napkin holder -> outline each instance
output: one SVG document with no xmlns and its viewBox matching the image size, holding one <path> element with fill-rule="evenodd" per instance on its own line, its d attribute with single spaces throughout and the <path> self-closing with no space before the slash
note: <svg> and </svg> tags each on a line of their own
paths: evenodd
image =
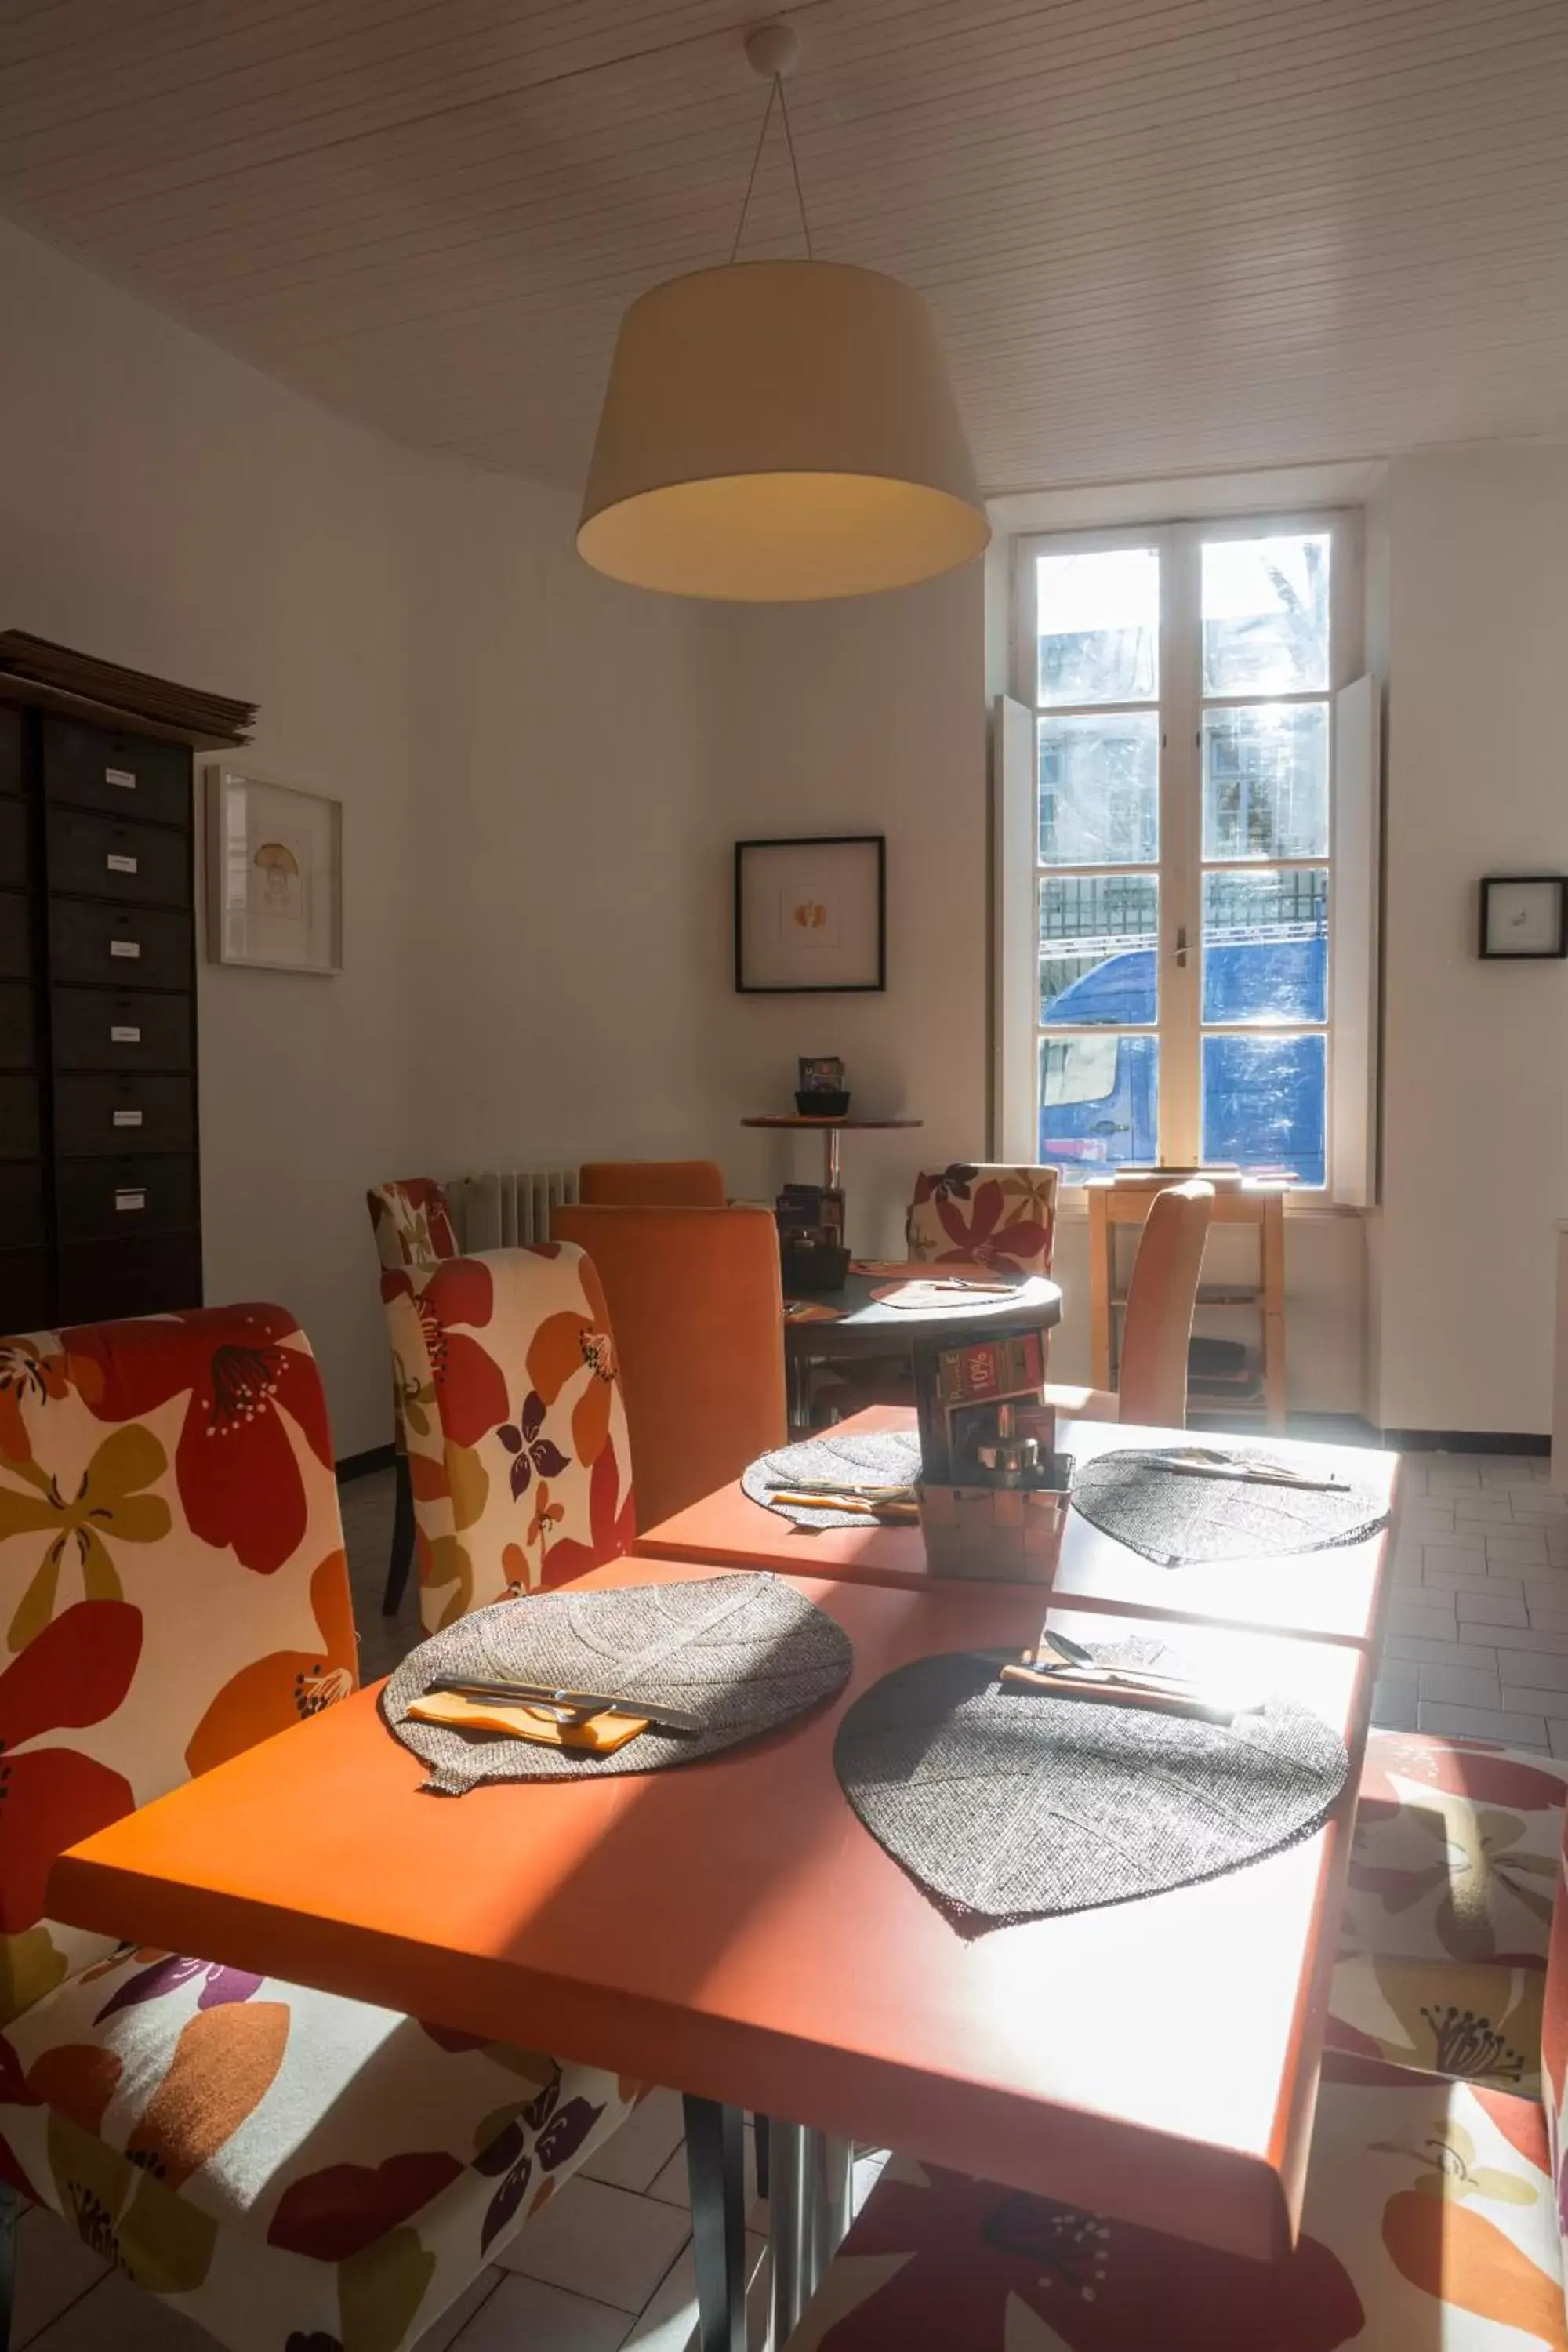
<svg viewBox="0 0 1568 2352">
<path fill-rule="evenodd" d="M 918 1495 L 928 1566 L 931 1577 L 1048 1583 L 1054 1574 L 1067 1511 L 1072 1461 L 1057 1451 L 1055 1413 L 1042 1397 L 1046 1349 L 1043 1332 L 971 1328 L 916 1342 L 912 1353 L 922 1462 Z"/>
<path fill-rule="evenodd" d="M 1048 1583 L 1054 1576 L 1067 1515 L 1072 1465 L 1070 1456 L 1052 1454 L 1039 1465 L 1039 1483 L 1014 1487 L 921 1482 L 917 1490 L 929 1571 L 935 1578 Z"/>
</svg>

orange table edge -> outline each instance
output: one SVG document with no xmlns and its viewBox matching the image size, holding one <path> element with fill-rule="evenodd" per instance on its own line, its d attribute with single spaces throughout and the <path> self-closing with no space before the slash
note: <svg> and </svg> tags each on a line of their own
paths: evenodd
<svg viewBox="0 0 1568 2352">
<path fill-rule="evenodd" d="M 1357 1649 L 1269 1641 L 1279 1663 L 1338 1719 L 1352 1752 L 1352 1777 L 1326 1827 L 1292 1848 L 1199 1886 L 962 1938 L 858 1823 L 831 1772 L 833 1730 L 850 1698 L 904 1658 L 943 1648 L 1015 1646 L 1038 1630 L 1038 1590 L 996 1587 L 921 1595 L 816 1582 L 805 1588 L 852 1635 L 856 1672 L 840 1699 L 729 1754 L 660 1775 L 479 1790 L 458 1801 L 420 1795 L 421 1766 L 387 1734 L 366 1691 L 172 1792 L 69 1851 L 50 1875 L 49 1914 L 78 1927 L 248 1968 L 875 2143 L 1240 2253 L 1267 2258 L 1289 2245 L 1299 2208 L 1327 1982 L 1370 1695 L 1370 1660 Z M 597 1586 L 700 1576 L 700 1566 L 623 1559 L 584 1581 Z"/>
<path fill-rule="evenodd" d="M 1279 1614 L 1267 1618 L 1248 1612 L 1240 1581 L 1246 1563 L 1195 1564 L 1177 1570 L 1163 1570 L 1069 1512 L 1061 1557 L 1050 1582 L 1027 1587 L 1044 1600 L 1073 1600 L 1103 1611 L 1183 1624 L 1216 1624 L 1308 1639 L 1358 1642 L 1375 1651 L 1381 1646 L 1387 1598 L 1387 1565 L 1397 1533 L 1402 1495 L 1399 1457 L 1375 1448 L 1319 1448 L 1340 1462 L 1358 1454 L 1389 1487 L 1389 1520 L 1383 1532 L 1362 1546 L 1300 1553 L 1303 1603 L 1282 1601 Z M 910 1524 L 809 1529 L 752 1500 L 736 1480 L 637 1536 L 633 1549 L 644 1558 L 692 1560 L 723 1568 L 767 1570 L 795 1577 L 820 1577 L 919 1591 L 952 1591 L 955 1584 L 930 1575 L 921 1529 Z M 1083 1422 L 1060 1423 L 1063 1450 L 1100 1451 L 1115 1445 L 1190 1442 L 1184 1433 Z M 916 1415 L 910 1406 L 873 1405 L 838 1423 L 835 1433 L 853 1436 L 895 1431 L 914 1434 Z M 976 1590 L 1018 1590 L 990 1582 Z"/>
</svg>

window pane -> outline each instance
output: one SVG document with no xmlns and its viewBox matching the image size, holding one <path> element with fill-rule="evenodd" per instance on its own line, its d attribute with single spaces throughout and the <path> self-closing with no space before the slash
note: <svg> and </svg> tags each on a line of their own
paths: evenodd
<svg viewBox="0 0 1568 2352">
<path fill-rule="evenodd" d="M 1203 853 L 1205 859 L 1294 858 L 1329 855 L 1328 709 L 1325 703 L 1272 705 L 1205 711 L 1203 725 L 1204 779 Z"/>
<path fill-rule="evenodd" d="M 1328 872 L 1325 866 L 1281 870 L 1240 869 L 1205 874 L 1204 880 L 1203 1019 L 1208 1023 L 1292 1023 L 1327 1019 Z"/>
<path fill-rule="evenodd" d="M 1325 1178 L 1326 1094 L 1326 1040 L 1321 1034 L 1279 1039 L 1208 1035 L 1203 1041 L 1203 1154 L 1205 1160 L 1233 1161 L 1253 1173 L 1291 1174 L 1303 1185 L 1321 1186 Z"/>
<path fill-rule="evenodd" d="M 1325 691 L 1329 684 L 1330 535 L 1322 534 L 1205 542 L 1202 559 L 1202 616 L 1205 692 L 1224 695 Z"/>
<path fill-rule="evenodd" d="M 1157 550 L 1148 548 L 1041 557 L 1037 560 L 1037 623 L 1038 637 L 1038 699 L 1042 706 L 1112 703 L 1152 699 L 1158 688 L 1159 561 Z"/>
<path fill-rule="evenodd" d="M 1158 1156 L 1158 1041 L 1150 1035 L 1041 1039 L 1039 1150 L 1041 1162 L 1059 1167 L 1066 1181 L 1078 1181 L 1128 1161 L 1154 1161 Z"/>
<path fill-rule="evenodd" d="M 1159 776 L 1159 724 L 1156 711 L 1047 718 L 1038 722 L 1040 863 L 1079 865 L 1151 863 L 1158 858 Z"/>
<path fill-rule="evenodd" d="M 1040 1024 L 1074 1026 L 1152 1024 L 1157 1016 L 1158 880 L 1153 876 L 1046 877 L 1039 885 Z"/>
</svg>

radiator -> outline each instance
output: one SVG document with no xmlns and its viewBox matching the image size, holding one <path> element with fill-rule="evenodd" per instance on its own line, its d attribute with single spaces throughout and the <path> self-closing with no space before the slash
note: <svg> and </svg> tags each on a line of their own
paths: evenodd
<svg viewBox="0 0 1568 2352">
<path fill-rule="evenodd" d="M 552 1207 L 578 1199 L 578 1169 L 557 1167 L 475 1171 L 451 1179 L 447 1187 L 458 1244 L 466 1253 L 548 1241 Z"/>
</svg>

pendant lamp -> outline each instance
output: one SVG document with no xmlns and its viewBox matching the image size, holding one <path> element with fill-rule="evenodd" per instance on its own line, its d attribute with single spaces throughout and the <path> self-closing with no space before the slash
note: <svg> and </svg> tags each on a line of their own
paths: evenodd
<svg viewBox="0 0 1568 2352">
<path fill-rule="evenodd" d="M 634 302 L 620 327 L 577 532 L 578 551 L 591 566 L 624 583 L 667 593 L 741 602 L 795 601 L 861 594 L 927 580 L 983 551 L 991 534 L 933 325 L 921 298 L 894 279 L 871 270 L 815 258 L 796 168 L 794 174 L 807 258 L 742 263 L 735 259 L 774 101 L 780 105 L 793 169 L 795 153 L 783 81 L 798 54 L 795 35 L 784 26 L 764 26 L 747 37 L 747 57 L 772 85 L 730 263 L 668 280 Z"/>
</svg>

